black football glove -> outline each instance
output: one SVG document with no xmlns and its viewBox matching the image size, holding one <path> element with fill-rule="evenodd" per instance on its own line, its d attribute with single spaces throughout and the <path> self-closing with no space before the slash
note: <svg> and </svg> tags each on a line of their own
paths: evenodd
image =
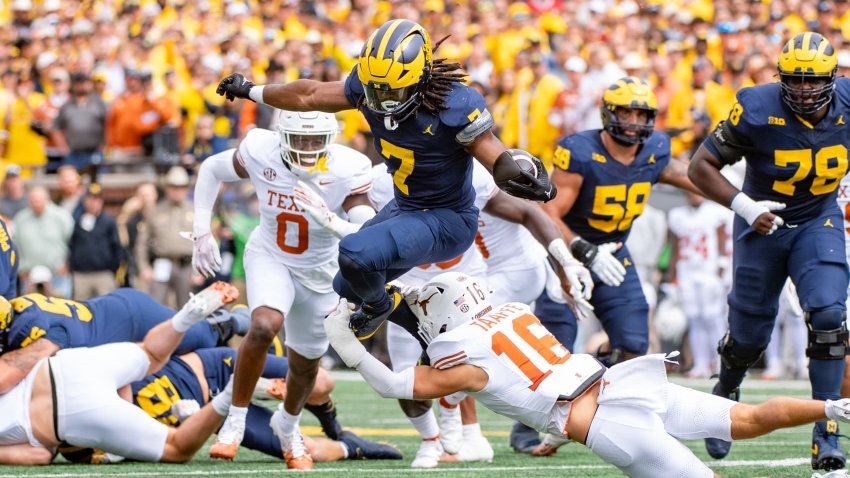
<svg viewBox="0 0 850 478">
<path fill-rule="evenodd" d="M 505 152 L 497 159 L 493 173 L 497 186 L 504 191 L 513 196 L 540 202 L 547 202 L 556 197 L 557 189 L 550 181 L 545 168 L 540 160 L 532 155 L 529 155 L 535 163 L 537 171 L 536 176 L 518 167 L 510 153 Z"/>
<path fill-rule="evenodd" d="M 217 95 L 225 96 L 227 100 L 233 101 L 235 98 L 250 99 L 249 95 L 250 89 L 254 86 L 254 83 L 248 80 L 241 74 L 237 73 L 234 73 L 220 81 L 216 91 Z"/>
</svg>

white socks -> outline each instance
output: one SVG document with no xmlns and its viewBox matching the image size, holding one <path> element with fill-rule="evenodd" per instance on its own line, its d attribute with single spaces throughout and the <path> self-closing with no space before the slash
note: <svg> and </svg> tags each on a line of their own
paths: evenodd
<svg viewBox="0 0 850 478">
<path fill-rule="evenodd" d="M 299 431 L 299 425 L 301 416 L 300 412 L 298 415 L 290 415 L 281 405 L 280 412 L 280 428 L 282 433 L 286 435 L 293 435 Z"/>
<path fill-rule="evenodd" d="M 435 416 L 432 410 L 428 410 L 427 412 L 417 417 L 408 417 L 411 423 L 423 439 L 433 439 L 439 436 L 439 427 Z"/>
</svg>

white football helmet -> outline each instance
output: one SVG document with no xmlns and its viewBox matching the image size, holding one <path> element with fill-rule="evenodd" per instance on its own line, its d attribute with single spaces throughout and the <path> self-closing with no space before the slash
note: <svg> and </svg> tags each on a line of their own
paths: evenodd
<svg viewBox="0 0 850 478">
<path fill-rule="evenodd" d="M 489 299 L 489 293 L 479 280 L 465 274 L 457 272 L 446 272 L 436 276 L 415 292 L 406 297 L 408 304 L 418 319 L 419 334 L 425 342 L 429 343 L 440 334 L 451 330 L 462 324 L 482 316 L 493 309 Z"/>
<path fill-rule="evenodd" d="M 661 340 L 670 343 L 679 344 L 688 328 L 688 319 L 677 300 L 668 296 L 659 302 L 656 308 L 654 323 L 656 332 Z"/>
<path fill-rule="evenodd" d="M 315 166 L 322 157 L 327 156 L 329 147 L 333 142 L 339 130 L 339 125 L 333 114 L 315 111 L 308 112 L 281 111 L 277 127 L 280 136 L 281 152 L 282 159 L 294 172 L 305 171 Z"/>
</svg>

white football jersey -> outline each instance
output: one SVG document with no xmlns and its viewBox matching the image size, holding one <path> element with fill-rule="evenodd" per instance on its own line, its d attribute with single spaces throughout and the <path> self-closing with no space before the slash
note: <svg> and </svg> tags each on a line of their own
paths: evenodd
<svg viewBox="0 0 850 478">
<path fill-rule="evenodd" d="M 488 273 L 529 269 L 537 266 L 547 255 L 546 251 L 524 226 L 501 219 L 484 212 L 482 204 L 479 219 L 479 228 L 475 241 L 486 261 Z M 489 199 L 499 191 L 491 174 L 480 162 L 474 160 L 473 175 L 473 184 L 477 197 L 485 196 Z"/>
<path fill-rule="evenodd" d="M 487 385 L 480 391 L 469 393 L 478 401 L 497 413 L 520 421 L 540 431 L 561 434 L 564 426 L 562 413 L 552 413 L 558 399 L 574 399 L 587 389 L 601 377 L 606 369 L 589 354 L 571 354 L 557 341 L 531 312 L 527 305 L 519 303 L 508 303 L 479 318 L 437 336 L 429 345 L 427 351 L 433 368 L 444 369 L 463 364 L 469 364 L 485 370 L 489 377 Z"/>
<path fill-rule="evenodd" d="M 319 162 L 312 174 L 299 176 L 289 170 L 282 160 L 279 135 L 275 132 L 258 128 L 250 131 L 240 144 L 239 149 L 242 165 L 248 173 L 256 191 L 259 203 L 260 224 L 252 234 L 247 247 L 262 247 L 287 266 L 294 277 L 305 286 L 317 292 L 328 292 L 332 290 L 332 280 L 338 269 L 338 239 L 333 234 L 316 222 L 294 202 L 293 190 L 300 178 L 322 196 L 329 210 L 343 217 L 347 217 L 342 208 L 343 201 L 350 195 L 367 193 L 371 189 L 370 162 L 366 156 L 352 149 L 336 144 L 330 145 L 328 156 Z"/>
<path fill-rule="evenodd" d="M 847 257 L 850 258 L 850 173 L 848 175 L 842 178 L 839 184 L 837 198 L 838 204 L 844 216 L 845 245 L 847 252 Z"/>
<path fill-rule="evenodd" d="M 24 444 L 29 444 L 36 447 L 41 446 L 38 441 L 34 438 L 30 418 L 30 405 L 35 378 L 45 359 L 41 359 L 32 369 L 23 380 L 6 393 L 0 395 L 0 406 L 3 411 L 0 415 L 0 446 Z"/>
<path fill-rule="evenodd" d="M 715 203 L 705 201 L 696 208 L 689 206 L 682 206 L 671 209 L 669 213 L 668 226 L 671 232 L 677 237 L 679 255 L 676 274 L 679 281 L 684 281 L 704 277 L 719 278 L 719 272 L 720 264 L 719 259 L 718 228 L 725 227 L 725 215 Z"/>
</svg>

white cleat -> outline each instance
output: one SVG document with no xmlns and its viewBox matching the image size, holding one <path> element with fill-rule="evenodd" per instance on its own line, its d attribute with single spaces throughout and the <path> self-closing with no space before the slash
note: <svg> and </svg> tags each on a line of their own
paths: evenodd
<svg viewBox="0 0 850 478">
<path fill-rule="evenodd" d="M 282 429 L 282 419 L 280 409 L 273 414 L 270 421 L 270 425 L 275 435 L 279 438 L 285 461 L 288 469 L 303 470 L 313 470 L 313 461 L 311 456 L 307 451 L 302 434 L 297 430 L 292 434 L 285 434 Z"/>
<path fill-rule="evenodd" d="M 439 439 L 445 452 L 449 454 L 455 454 L 459 453 L 461 447 L 462 433 L 462 424 L 460 411 L 460 407 L 448 408 L 440 404 L 438 422 L 440 433 Z"/>
<path fill-rule="evenodd" d="M 415 457 L 411 464 L 411 468 L 436 468 L 443 453 L 443 448 L 439 439 L 432 439 L 430 440 L 422 440 Z"/>
<path fill-rule="evenodd" d="M 494 455 L 493 449 L 489 442 L 479 431 L 475 433 L 464 433 L 460 450 L 457 456 L 458 460 L 462 462 L 492 462 Z"/>
<path fill-rule="evenodd" d="M 244 435 L 245 426 L 245 422 L 234 419 L 229 414 L 218 433 L 216 439 L 210 448 L 209 454 L 211 458 L 230 461 L 234 460 Z"/>
<path fill-rule="evenodd" d="M 541 444 L 534 448 L 531 454 L 534 456 L 549 456 L 555 454 L 560 447 L 570 442 L 569 438 L 559 435 L 549 434 L 545 434 Z"/>
</svg>

